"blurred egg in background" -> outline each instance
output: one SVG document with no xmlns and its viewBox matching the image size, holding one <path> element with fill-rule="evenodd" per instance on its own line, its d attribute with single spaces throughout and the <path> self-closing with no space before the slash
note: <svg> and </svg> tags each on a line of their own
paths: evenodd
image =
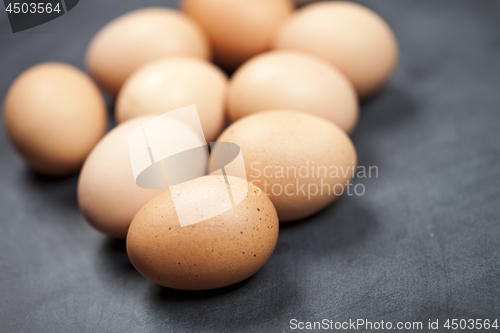
<svg viewBox="0 0 500 333">
<path fill-rule="evenodd" d="M 272 39 L 278 27 L 291 13 L 293 9 L 292 3 L 288 0 L 183 0 L 179 3 L 183 11 L 197 22 L 206 31 L 213 48 L 215 62 L 227 70 L 232 71 L 249 58 L 270 48 L 272 43 Z"/>
<path fill-rule="evenodd" d="M 5 98 L 4 107 L 4 123 L 8 136 L 16 149 L 24 159 L 35 171 L 47 176 L 66 176 L 78 171 L 87 156 L 105 132 L 107 120 L 105 102 L 97 86 L 86 73 L 73 66 L 61 63 L 52 62 L 39 64 L 28 69 L 18 76 L 9 89 Z"/>
<path fill-rule="evenodd" d="M 373 95 L 387 80 L 394 70 L 398 57 L 398 48 L 396 39 L 390 27 L 377 13 L 366 7 L 356 3 L 344 1 L 329 1 L 309 4 L 301 8 L 291 15 L 279 29 L 274 42 L 274 48 L 279 49 L 303 51 L 317 56 L 326 60 L 345 74 L 352 82 L 360 98 L 364 99 Z"/>
<path fill-rule="evenodd" d="M 294 51 L 271 51 L 254 57 L 239 68 L 234 74 L 231 80 L 228 96 L 228 110 L 230 119 L 234 121 L 256 112 L 277 109 L 297 110 L 317 115 L 333 122 L 349 133 L 354 129 L 358 118 L 358 101 L 356 93 L 350 81 L 339 71 L 324 60 L 305 53 Z"/>
<path fill-rule="evenodd" d="M 162 7 L 149 7 L 127 13 L 115 19 L 100 29 L 91 41 L 86 52 L 86 66 L 93 76 L 104 89 L 113 96 L 117 94 L 122 84 L 136 69 L 149 62 L 163 57 L 183 55 L 197 57 L 204 59 L 210 59 L 211 55 L 210 47 L 205 34 L 201 29 L 198 24 L 178 10 Z"/>
</svg>

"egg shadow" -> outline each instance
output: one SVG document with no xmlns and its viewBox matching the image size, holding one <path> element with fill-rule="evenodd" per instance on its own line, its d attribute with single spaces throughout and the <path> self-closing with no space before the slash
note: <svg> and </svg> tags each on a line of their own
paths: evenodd
<svg viewBox="0 0 500 333">
<path fill-rule="evenodd" d="M 167 301 L 171 302 L 182 301 L 197 300 L 215 298 L 220 297 L 226 294 L 233 292 L 238 289 L 244 286 L 252 277 L 249 278 L 229 286 L 224 287 L 215 289 L 207 290 L 179 290 L 161 286 L 157 285 L 153 285 L 152 289 L 157 289 L 157 291 L 153 291 L 153 293 L 158 293 L 157 298 L 162 302 Z"/>
<path fill-rule="evenodd" d="M 150 286 L 149 305 L 152 320 L 157 332 L 168 330 L 164 323 L 167 321 L 170 329 L 182 331 L 182 329 L 195 332 L 202 331 L 243 331 L 260 324 L 272 321 L 281 314 L 287 311 L 292 304 L 296 293 L 296 286 L 288 274 L 283 274 L 286 269 L 285 265 L 279 261 L 278 257 L 273 254 L 264 267 L 252 276 L 238 283 L 225 287 L 211 290 L 199 291 L 188 291 L 176 290 L 155 285 Z"/>
<path fill-rule="evenodd" d="M 107 99 L 106 103 L 107 107 L 107 127 L 106 132 L 108 132 L 118 125 L 117 124 L 115 116 L 116 102 L 116 98 L 113 98 L 108 96 Z"/>
<path fill-rule="evenodd" d="M 79 210 L 77 198 L 77 192 L 78 174 L 73 175 L 66 177 L 49 177 L 38 173 L 28 168 L 26 168 L 22 176 L 27 187 L 37 193 L 40 200 L 44 200 L 51 205 L 59 205 L 77 210 Z"/>
<path fill-rule="evenodd" d="M 104 236 L 100 246 L 93 260 L 93 265 L 96 272 L 96 276 L 101 282 L 109 288 L 115 290 L 120 290 L 117 292 L 126 292 L 131 289 L 138 291 L 142 293 L 147 289 L 150 282 L 139 273 L 130 262 L 126 249 L 126 241 L 123 239 L 117 239 Z"/>
<path fill-rule="evenodd" d="M 418 120 L 417 103 L 408 96 L 405 91 L 393 85 L 389 85 L 376 96 L 362 105 L 359 122 L 355 130 L 351 135 L 351 139 L 356 148 L 358 159 L 358 166 L 363 166 L 367 168 L 370 166 L 381 166 L 389 167 L 394 157 L 387 154 L 387 149 L 384 145 L 391 142 L 391 137 L 400 137 L 407 131 L 413 130 L 414 122 Z"/>
<path fill-rule="evenodd" d="M 285 222 L 280 222 L 279 226 L 280 230 L 280 232 L 288 228 L 295 228 L 304 224 L 308 224 L 310 221 L 314 221 L 317 217 L 321 218 L 321 215 L 324 214 L 324 211 L 331 208 L 331 207 L 335 207 L 340 200 L 341 200 L 339 196 L 339 198 L 321 210 L 315 213 L 314 214 L 301 219 Z"/>
<path fill-rule="evenodd" d="M 384 131 L 394 128 L 399 128 L 402 123 L 407 123 L 412 121 L 418 113 L 416 112 L 417 108 L 416 101 L 412 100 L 406 91 L 395 85 L 395 83 L 389 83 L 380 90 L 377 94 L 370 98 L 360 102 L 360 116 L 358 125 L 353 133 L 353 137 L 362 134 L 366 136 L 373 132 Z"/>
<path fill-rule="evenodd" d="M 275 252 L 285 252 L 292 248 L 295 252 L 304 252 L 313 253 L 315 258 L 321 258 L 329 255 L 334 251 L 339 251 L 362 245 L 378 226 L 379 222 L 370 210 L 363 207 L 356 196 L 341 197 L 323 210 L 308 218 L 293 222 L 284 223 L 280 224 L 280 235 Z"/>
<path fill-rule="evenodd" d="M 110 274 L 120 279 L 127 278 L 142 278 L 142 276 L 138 273 L 129 260 L 126 249 L 126 240 L 106 237 L 103 241 L 98 254 L 98 258 L 96 261 L 97 269 L 104 271 L 103 276 Z"/>
</svg>

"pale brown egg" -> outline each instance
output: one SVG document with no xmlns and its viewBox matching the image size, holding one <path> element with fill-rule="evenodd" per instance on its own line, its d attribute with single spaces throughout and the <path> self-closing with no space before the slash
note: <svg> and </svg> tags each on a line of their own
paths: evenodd
<svg viewBox="0 0 500 333">
<path fill-rule="evenodd" d="M 93 38 L 88 47 L 86 54 L 86 63 L 89 70 L 103 88 L 113 95 L 117 94 L 121 86 L 131 73 L 143 65 L 151 61 L 165 57 L 179 55 L 193 56 L 205 59 L 210 59 L 210 48 L 205 34 L 193 20 L 179 11 L 171 9 L 158 7 L 151 7 L 130 12 L 115 19 L 102 28 Z"/>
<path fill-rule="evenodd" d="M 48 176 L 64 176 L 76 172 L 80 167 L 89 153 L 105 132 L 107 119 L 105 102 L 96 84 L 82 71 L 72 66 L 61 63 L 43 63 L 30 68 L 21 74 L 12 84 L 5 98 L 4 111 L 4 122 L 9 138 L 17 150 L 24 159 L 35 171 Z"/>
<path fill-rule="evenodd" d="M 240 178 L 228 177 L 231 190 L 238 191 L 244 187 L 248 187 L 248 194 L 244 200 L 231 209 L 219 215 L 181 228 L 170 191 L 164 191 L 146 204 L 135 216 L 130 226 L 127 237 L 127 251 L 131 262 L 140 273 L 155 283 L 172 288 L 186 290 L 199 290 L 212 289 L 227 286 L 243 280 L 256 273 L 267 261 L 271 255 L 277 242 L 279 225 L 276 211 L 268 197 L 255 186 Z M 193 213 L 198 208 L 203 209 L 206 196 L 195 193 L 209 193 L 212 199 L 225 199 L 217 187 L 226 185 L 223 176 L 206 176 L 181 184 L 180 193 L 186 193 L 185 201 L 192 205 Z"/>
<path fill-rule="evenodd" d="M 285 18 L 289 16 L 293 9 L 292 3 L 288 0 L 214 0 L 210 1 L 204 0 L 182 0 L 181 5 L 182 10 L 196 20 L 208 34 L 213 47 L 215 61 L 226 69 L 232 70 L 251 57 L 270 48 L 276 30 Z"/>
<path fill-rule="evenodd" d="M 246 174 L 248 180 L 262 189 L 270 198 L 277 210 L 280 222 L 294 221 L 307 217 L 323 209 L 341 195 L 349 190 L 349 182 L 353 177 L 357 163 L 357 157 L 354 145 L 344 131 L 336 125 L 319 117 L 297 111 L 264 111 L 242 118 L 231 125 L 218 138 L 217 142 L 231 142 L 239 145 L 245 162 Z"/>
<path fill-rule="evenodd" d="M 377 91 L 387 80 L 393 71 L 398 57 L 398 48 L 396 39 L 390 27 L 380 16 L 371 10 L 359 4 L 344 1 L 317 2 L 306 6 L 299 10 L 286 21 L 279 30 L 275 39 L 274 47 L 278 49 L 296 50 L 310 53 L 326 60 L 343 72 L 352 82 L 361 98 L 367 98 Z"/>
<path fill-rule="evenodd" d="M 189 57 L 173 57 L 155 61 L 142 67 L 127 80 L 118 96 L 116 106 L 116 121 L 120 123 L 133 117 L 148 114 L 160 114 L 195 103 L 204 132 L 207 141 L 214 141 L 222 130 L 225 120 L 225 104 L 227 85 L 227 77 L 222 71 L 207 61 Z"/>
<path fill-rule="evenodd" d="M 354 129 L 358 118 L 358 102 L 356 93 L 353 86 L 343 74 L 324 60 L 308 54 L 294 51 L 272 51 L 257 56 L 248 61 L 236 71 L 231 80 L 228 96 L 228 104 L 229 116 L 233 121 L 250 114 L 262 111 L 276 109 L 298 110 L 320 116 L 335 123 L 348 133 Z"/>
<path fill-rule="evenodd" d="M 85 162 L 79 177 L 77 193 L 79 206 L 86 220 L 96 229 L 113 237 L 120 238 L 125 238 L 129 225 L 137 211 L 147 202 L 162 191 L 142 188 L 136 185 L 130 161 L 128 143 L 129 133 L 153 116 L 144 116 L 129 120 L 118 126 L 108 133 L 96 146 L 90 154 Z"/>
</svg>

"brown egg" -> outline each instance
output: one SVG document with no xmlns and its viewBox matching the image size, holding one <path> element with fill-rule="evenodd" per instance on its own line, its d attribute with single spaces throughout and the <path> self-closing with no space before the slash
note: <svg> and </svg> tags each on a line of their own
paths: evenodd
<svg viewBox="0 0 500 333">
<path fill-rule="evenodd" d="M 293 221 L 307 217 L 326 207 L 340 195 L 349 190 L 348 183 L 353 177 L 357 162 L 355 147 L 345 132 L 334 124 L 316 116 L 296 111 L 267 111 L 257 113 L 243 118 L 234 123 L 225 130 L 217 140 L 219 142 L 231 142 L 240 146 L 245 165 L 248 180 L 262 189 L 270 198 L 277 210 L 280 222 Z"/>
<path fill-rule="evenodd" d="M 43 63 L 30 68 L 21 74 L 12 84 L 5 98 L 4 111 L 4 122 L 9 138 L 17 150 L 30 166 L 39 173 L 50 176 L 64 176 L 76 172 L 81 166 L 86 157 L 105 132 L 106 126 L 106 105 L 98 88 L 92 80 L 82 71 L 72 66 L 61 63 Z"/>
<path fill-rule="evenodd" d="M 324 60 L 304 53 L 293 51 L 272 51 L 254 57 L 237 70 L 231 79 L 228 97 L 228 108 L 230 117 L 233 121 L 250 114 L 261 111 L 276 109 L 285 109 L 302 111 L 317 115 L 334 122 L 347 132 L 351 132 L 357 123 L 358 115 L 358 102 L 356 93 L 352 85 L 344 75 Z"/>
<path fill-rule="evenodd" d="M 355 3 L 342 1 L 314 3 L 306 6 L 299 10 L 287 20 L 279 30 L 274 44 L 274 48 L 302 51 L 310 53 L 326 60 L 343 72 L 353 83 L 360 97 L 365 98 L 376 92 L 387 80 L 395 67 L 398 56 L 397 42 L 392 31 L 385 21 L 377 14 L 364 6 Z"/>
<path fill-rule="evenodd" d="M 129 226 L 134 216 L 145 203 L 163 190 L 144 189 L 136 185 L 134 178 L 129 155 L 128 138 L 131 131 L 153 116 L 144 116 L 130 120 L 118 126 L 108 133 L 96 146 L 86 160 L 79 177 L 77 195 L 80 208 L 87 221 L 96 229 L 113 237 L 120 238 L 125 238 Z"/>
<path fill-rule="evenodd" d="M 117 94 L 122 84 L 132 72 L 148 62 L 164 57 L 178 55 L 192 56 L 206 59 L 210 59 L 210 51 L 208 42 L 204 33 L 195 22 L 181 12 L 172 9 L 157 7 L 151 7 L 130 12 L 117 18 L 106 25 L 94 36 L 87 49 L 86 58 L 87 67 L 103 88 L 113 95 Z"/>
<path fill-rule="evenodd" d="M 119 94 L 116 106 L 116 120 L 120 123 L 133 117 L 148 114 L 160 114 L 192 104 L 196 105 L 200 119 L 207 141 L 214 141 L 220 133 L 224 125 L 225 118 L 224 114 L 227 83 L 227 78 L 221 70 L 204 60 L 187 57 L 174 57 L 155 61 L 142 67 L 127 80 Z"/>
<path fill-rule="evenodd" d="M 222 214 L 181 228 L 170 192 L 164 191 L 146 204 L 137 214 L 131 223 L 127 237 L 127 252 L 134 267 L 143 275 L 155 283 L 172 288 L 186 290 L 201 290 L 219 288 L 239 282 L 256 273 L 267 261 L 271 255 L 277 242 L 279 225 L 276 212 L 269 198 L 255 186 L 239 178 L 228 177 L 231 190 L 239 190 L 244 187 L 248 187 L 248 196 L 236 206 Z M 223 176 L 206 176 L 179 185 L 181 192 L 186 192 L 185 200 L 192 205 L 194 213 L 197 208 L 202 208 L 207 197 L 198 195 L 200 189 L 203 194 L 225 184 Z M 210 196 L 223 199 L 219 192 L 215 190 Z"/>
<path fill-rule="evenodd" d="M 207 33 L 213 45 L 215 61 L 227 69 L 232 70 L 251 57 L 266 50 L 271 46 L 272 38 L 277 28 L 292 11 L 293 7 L 289 0 L 217 0 L 213 1 L 201 0 L 184 0 L 180 3 L 182 9 L 199 23 Z"/>
</svg>

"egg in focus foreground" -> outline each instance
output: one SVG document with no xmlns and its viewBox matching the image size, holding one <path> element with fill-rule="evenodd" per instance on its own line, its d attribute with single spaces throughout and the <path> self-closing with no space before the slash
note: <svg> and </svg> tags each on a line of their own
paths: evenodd
<svg viewBox="0 0 500 333">
<path fill-rule="evenodd" d="M 143 275 L 152 281 L 166 287 L 184 290 L 203 290 L 224 287 L 241 281 L 256 273 L 267 261 L 275 248 L 278 236 L 278 218 L 273 205 L 267 196 L 255 186 L 242 179 L 230 177 L 231 187 L 248 187 L 248 196 L 232 209 L 220 215 L 192 225 L 181 227 L 176 212 L 169 190 L 164 191 L 146 204 L 135 216 L 130 226 L 127 237 L 127 252 L 134 267 Z M 193 188 L 205 187 L 209 189 L 225 183 L 224 176 L 206 176 L 181 184 L 181 192 L 189 194 Z M 194 209 L 198 205 L 203 204 L 204 197 L 188 196 L 185 200 L 191 201 Z"/>
</svg>

